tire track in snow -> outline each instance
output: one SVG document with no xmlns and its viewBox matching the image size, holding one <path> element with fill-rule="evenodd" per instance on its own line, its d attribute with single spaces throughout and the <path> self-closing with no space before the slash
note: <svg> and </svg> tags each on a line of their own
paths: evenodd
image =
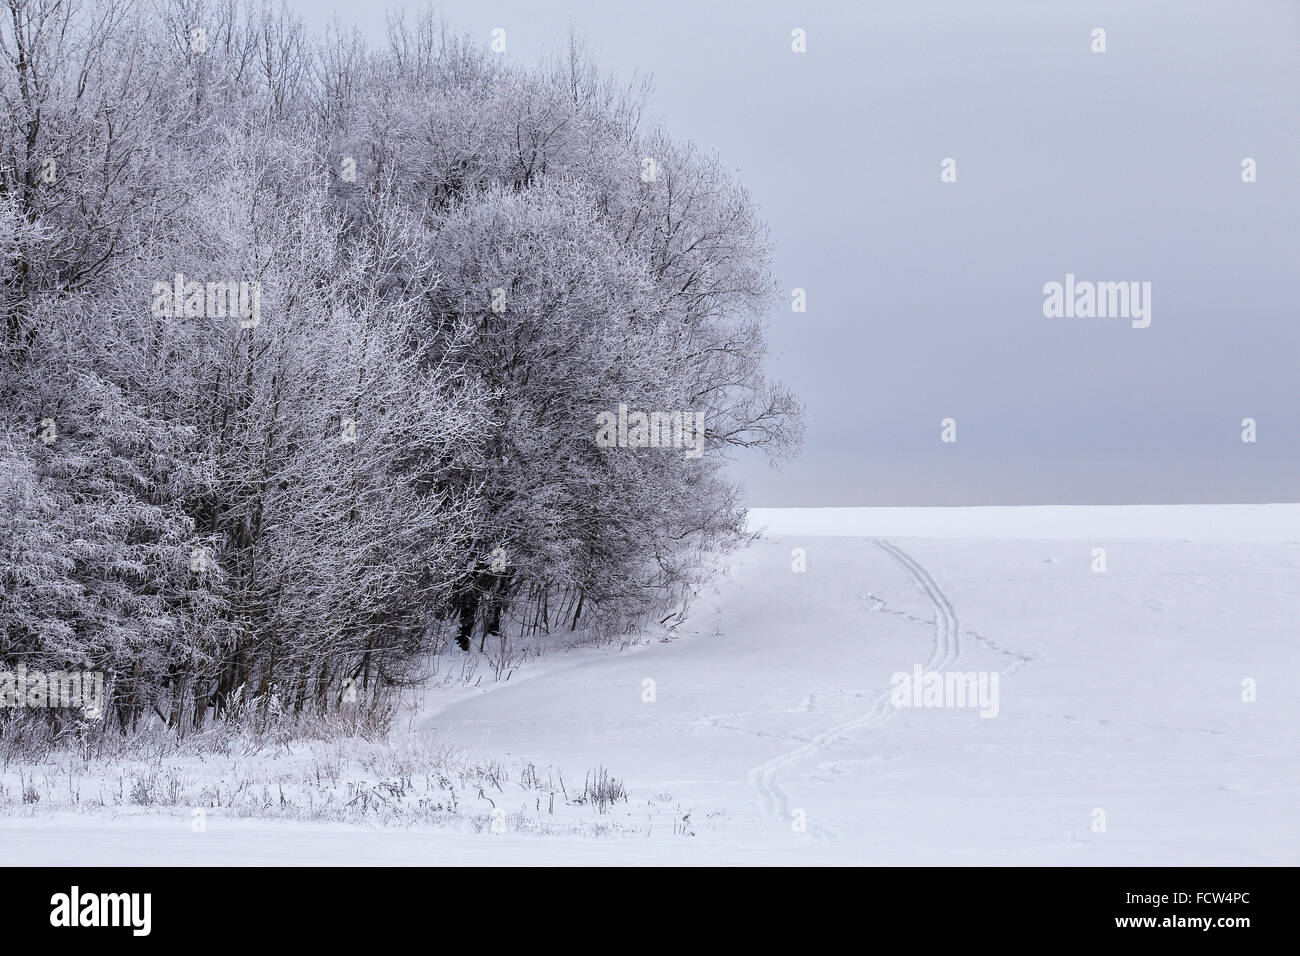
<svg viewBox="0 0 1300 956">
<path fill-rule="evenodd" d="M 874 543 L 892 557 L 900 564 L 931 602 L 936 613 L 935 632 L 935 648 L 930 660 L 925 667 L 926 671 L 946 668 L 956 661 L 960 653 L 960 624 L 954 608 L 927 570 L 917 561 L 901 549 L 884 539 L 874 539 Z"/>
<path fill-rule="evenodd" d="M 748 779 L 757 792 L 764 811 L 787 822 L 791 821 L 791 809 L 788 797 L 777 782 L 778 775 L 787 768 L 826 749 L 850 733 L 882 724 L 894 711 L 889 690 L 878 695 L 866 712 L 823 731 L 798 748 L 773 758 L 749 770 Z M 874 543 L 892 557 L 930 601 L 935 611 L 933 649 L 930 658 L 923 668 L 928 671 L 946 668 L 955 662 L 960 652 L 960 625 L 954 608 L 927 570 L 902 550 L 884 539 L 873 539 Z M 816 823 L 810 823 L 810 832 L 823 837 L 833 837 L 834 833 Z"/>
</svg>

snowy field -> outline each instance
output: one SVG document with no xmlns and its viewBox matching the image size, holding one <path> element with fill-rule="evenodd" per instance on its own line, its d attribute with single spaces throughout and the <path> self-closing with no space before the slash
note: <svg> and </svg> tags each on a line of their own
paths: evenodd
<svg viewBox="0 0 1300 956">
<path fill-rule="evenodd" d="M 405 827 L 208 816 L 204 832 L 195 832 L 187 808 L 116 814 L 31 811 L 0 818 L 0 856 L 9 864 L 564 864 L 1300 864 L 1300 692 L 1296 627 L 1300 619 L 1300 505 L 1107 508 L 802 509 L 754 511 L 768 538 L 729 559 L 729 570 L 674 631 L 656 630 L 627 648 L 557 650 L 518 669 L 508 682 L 427 691 L 422 709 L 402 727 L 437 748 L 461 748 L 506 767 L 531 766 L 570 796 L 601 766 L 625 785 L 627 798 L 603 809 L 566 800 L 560 825 L 537 786 L 510 785 L 483 794 L 502 819 L 498 828 Z M 890 678 L 921 671 L 976 674 L 997 690 L 995 717 L 969 706 L 895 707 Z"/>
</svg>

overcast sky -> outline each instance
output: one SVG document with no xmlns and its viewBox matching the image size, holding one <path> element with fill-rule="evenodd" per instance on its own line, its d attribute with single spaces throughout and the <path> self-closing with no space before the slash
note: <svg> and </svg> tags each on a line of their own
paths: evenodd
<svg viewBox="0 0 1300 956">
<path fill-rule="evenodd" d="M 776 472 L 756 460 L 737 462 L 753 506 L 1300 501 L 1300 16 L 1298 0 L 1125 0 L 1121 2 L 942 0 L 819 3 L 677 0 L 644 3 L 466 0 L 439 4 L 454 28 L 489 40 L 493 27 L 506 29 L 508 58 L 529 63 L 561 40 L 570 22 L 587 35 L 607 69 L 653 76 L 652 110 L 677 135 L 718 151 L 752 191 L 776 239 L 776 269 L 784 288 L 807 290 L 807 312 L 771 315 L 772 370 L 806 402 L 809 426 L 803 456 Z M 1068 274 L 1082 280 L 1151 282 L 1151 325 L 1135 329 L 1126 318 L 1045 318 L 1043 286 Z M 385 5 L 367 0 L 295 0 L 308 25 L 319 28 L 335 15 L 380 38 Z M 940 442 L 940 421 L 956 419 L 956 443 Z M 1256 419 L 1258 441 L 1241 442 L 1241 420 Z M 791 52 L 791 30 L 807 31 L 807 53 Z M 1256 159 L 1258 182 L 1242 183 L 1242 160 Z M 941 162 L 956 160 L 956 183 L 940 182 Z M 1106 29 L 1106 53 L 1092 52 L 1094 28 Z"/>
</svg>

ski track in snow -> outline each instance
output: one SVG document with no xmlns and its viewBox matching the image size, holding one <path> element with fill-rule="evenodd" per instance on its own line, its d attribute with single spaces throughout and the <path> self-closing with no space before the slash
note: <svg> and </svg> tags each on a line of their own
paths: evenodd
<svg viewBox="0 0 1300 956">
<path fill-rule="evenodd" d="M 778 775 L 787 768 L 826 749 L 852 732 L 880 725 L 893 713 L 890 690 L 878 695 L 865 713 L 826 729 L 798 748 L 777 756 L 750 770 L 748 776 L 766 813 L 789 822 L 792 815 L 788 797 L 778 783 Z M 953 606 L 926 569 L 903 550 L 883 539 L 873 539 L 874 543 L 892 557 L 930 601 L 935 611 L 933 649 L 925 667 L 927 671 L 947 668 L 956 661 L 960 653 L 960 624 Z M 835 833 L 818 824 L 809 822 L 809 832 L 815 836 L 834 839 Z"/>
</svg>

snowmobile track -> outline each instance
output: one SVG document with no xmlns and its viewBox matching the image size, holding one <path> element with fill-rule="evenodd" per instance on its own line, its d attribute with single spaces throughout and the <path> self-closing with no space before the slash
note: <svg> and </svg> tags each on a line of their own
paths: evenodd
<svg viewBox="0 0 1300 956">
<path fill-rule="evenodd" d="M 787 822 L 792 821 L 792 810 L 787 796 L 777 782 L 778 775 L 787 768 L 826 749 L 852 732 L 880 725 L 894 712 L 889 690 L 877 696 L 867 711 L 851 719 L 826 729 L 798 748 L 773 758 L 750 770 L 748 775 L 751 785 L 755 788 L 764 811 Z M 903 550 L 883 539 L 873 539 L 875 544 L 891 556 L 903 569 L 931 603 L 935 612 L 933 651 L 924 668 L 928 671 L 946 668 L 954 664 L 960 653 L 960 623 L 951 603 L 926 569 Z M 816 836 L 834 838 L 834 833 L 817 823 L 809 822 L 809 832 Z"/>
</svg>

